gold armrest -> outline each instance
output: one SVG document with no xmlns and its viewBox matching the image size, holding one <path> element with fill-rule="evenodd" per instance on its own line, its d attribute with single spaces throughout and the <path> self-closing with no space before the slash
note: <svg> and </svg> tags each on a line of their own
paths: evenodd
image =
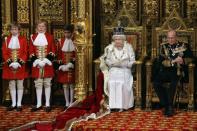
<svg viewBox="0 0 197 131">
<path fill-rule="evenodd" d="M 188 103 L 188 110 L 194 110 L 194 102 L 195 104 L 194 97 L 194 93 L 195 95 L 194 88 L 194 72 L 195 64 L 191 63 L 188 65 L 189 69 L 189 79 L 188 94 L 189 95 L 188 98 L 189 102 Z"/>
<path fill-rule="evenodd" d="M 151 109 L 152 95 L 152 84 L 151 80 L 152 74 L 151 75 L 152 69 L 152 60 L 148 60 L 150 61 L 147 61 L 145 65 L 146 67 L 146 110 L 150 111 Z"/>
</svg>

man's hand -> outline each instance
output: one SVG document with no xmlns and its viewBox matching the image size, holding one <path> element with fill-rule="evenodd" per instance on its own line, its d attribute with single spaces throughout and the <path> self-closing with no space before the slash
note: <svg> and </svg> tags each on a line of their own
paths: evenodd
<svg viewBox="0 0 197 131">
<path fill-rule="evenodd" d="M 128 61 L 124 60 L 126 61 L 122 61 L 121 63 L 121 67 L 128 67 Z"/>
<path fill-rule="evenodd" d="M 176 59 L 172 60 L 172 64 L 176 63 L 179 64 L 183 64 L 184 62 L 182 57 L 178 56 Z"/>
<path fill-rule="evenodd" d="M 43 67 L 47 64 L 43 61 L 40 61 L 38 64 L 39 68 L 45 68 Z"/>
<path fill-rule="evenodd" d="M 59 67 L 59 71 L 60 70 L 64 71 L 62 72 L 69 71 L 69 69 L 67 65 L 62 65 Z"/>
<path fill-rule="evenodd" d="M 45 58 L 43 60 L 45 63 L 46 64 L 50 66 L 52 65 L 52 63 L 49 59 Z"/>
<path fill-rule="evenodd" d="M 38 66 L 41 61 L 40 59 L 36 59 L 33 63 L 33 67 L 34 67 Z"/>
<path fill-rule="evenodd" d="M 66 66 L 70 69 L 73 69 L 74 67 L 74 65 L 73 64 L 69 62 Z"/>
<path fill-rule="evenodd" d="M 119 62 L 114 62 L 113 64 L 112 62 L 112 67 L 121 67 L 121 63 Z"/>
<path fill-rule="evenodd" d="M 16 70 L 20 67 L 22 66 L 17 62 L 13 62 L 8 66 L 11 67 Z"/>
</svg>

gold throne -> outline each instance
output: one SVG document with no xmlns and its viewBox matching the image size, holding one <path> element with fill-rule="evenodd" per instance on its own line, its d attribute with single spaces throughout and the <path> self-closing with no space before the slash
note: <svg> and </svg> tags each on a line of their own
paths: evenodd
<svg viewBox="0 0 197 131">
<path fill-rule="evenodd" d="M 151 60 L 146 63 L 146 108 L 147 110 L 151 110 L 151 106 L 152 102 L 159 102 L 159 100 L 153 88 L 153 83 L 151 82 L 152 74 L 152 67 L 154 59 L 159 55 L 159 50 L 160 44 L 165 43 L 167 42 L 167 38 L 166 36 L 167 32 L 171 29 L 173 29 L 177 31 L 178 40 L 182 42 L 184 42 L 190 44 L 190 46 L 194 55 L 196 51 L 195 46 L 196 41 L 195 40 L 195 32 L 193 28 L 187 28 L 183 20 L 178 14 L 175 8 L 170 15 L 166 20 L 161 27 L 156 28 L 153 32 L 153 42 L 152 49 Z M 194 108 L 194 69 L 195 65 L 191 62 L 188 66 L 188 72 L 189 80 L 181 85 L 183 87 L 182 89 L 178 88 L 180 90 L 176 92 L 179 92 L 178 99 L 174 99 L 174 102 L 185 103 L 189 104 L 187 106 L 189 110 L 193 110 Z"/>
<path fill-rule="evenodd" d="M 136 62 L 134 68 L 132 68 L 133 75 L 134 77 L 134 81 L 133 85 L 135 102 L 135 107 L 140 108 L 141 106 L 141 102 L 142 98 L 141 93 L 141 86 L 142 88 L 141 81 L 142 83 L 141 74 L 141 70 L 143 58 L 146 56 L 145 39 L 144 41 L 145 35 L 145 29 L 141 26 L 137 26 L 132 17 L 127 11 L 125 7 L 125 5 L 123 5 L 123 7 L 117 15 L 117 17 L 113 20 L 115 20 L 111 26 L 104 26 L 102 32 L 103 32 L 103 36 L 104 47 L 101 48 L 103 48 L 110 44 L 112 40 L 112 35 L 114 27 L 117 27 L 118 24 L 117 24 L 119 21 L 124 28 L 127 41 L 131 44 L 134 49 L 136 57 Z M 100 70 L 99 65 L 100 65 L 100 61 L 99 58 L 94 61 L 95 79 L 95 84 L 97 80 L 97 76 Z"/>
</svg>

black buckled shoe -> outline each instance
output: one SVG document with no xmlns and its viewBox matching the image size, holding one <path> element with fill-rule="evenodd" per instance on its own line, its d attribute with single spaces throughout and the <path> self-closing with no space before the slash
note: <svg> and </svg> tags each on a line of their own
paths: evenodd
<svg viewBox="0 0 197 131">
<path fill-rule="evenodd" d="M 19 105 L 16 109 L 16 111 L 21 112 L 22 111 L 22 107 L 20 106 Z"/>
<path fill-rule="evenodd" d="M 165 107 L 164 114 L 166 117 L 172 117 L 174 115 L 174 111 L 172 107 L 170 106 L 166 108 Z"/>
<path fill-rule="evenodd" d="M 66 110 L 68 107 L 69 106 L 64 106 L 64 110 Z"/>
<path fill-rule="evenodd" d="M 45 107 L 45 112 L 50 112 L 51 111 L 51 107 L 50 106 L 46 106 L 48 107 Z"/>
<path fill-rule="evenodd" d="M 35 112 L 42 109 L 42 106 L 38 107 L 38 108 L 35 106 L 34 105 L 31 109 L 31 112 Z"/>
<path fill-rule="evenodd" d="M 9 106 L 9 108 L 8 106 L 6 110 L 9 111 L 11 111 L 15 109 L 16 109 L 16 105 L 15 107 L 11 106 Z"/>
<path fill-rule="evenodd" d="M 119 112 L 120 109 L 110 109 L 110 112 L 113 112 L 111 113 L 115 112 Z"/>
</svg>

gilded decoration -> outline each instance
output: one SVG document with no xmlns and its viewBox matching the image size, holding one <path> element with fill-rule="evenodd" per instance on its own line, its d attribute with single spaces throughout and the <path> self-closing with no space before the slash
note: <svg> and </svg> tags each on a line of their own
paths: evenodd
<svg viewBox="0 0 197 131">
<path fill-rule="evenodd" d="M 12 11 L 11 6 L 11 1 L 9 0 L 2 0 L 2 20 L 3 24 L 7 24 L 10 23 L 13 15 L 11 12 Z"/>
<path fill-rule="evenodd" d="M 116 1 L 114 0 L 102 0 L 102 4 L 103 8 L 102 7 L 103 10 L 102 11 L 104 16 L 103 21 L 103 25 L 111 25 L 111 24 L 113 21 L 115 17 L 115 15 L 117 12 L 116 11 L 116 7 L 115 9 L 116 5 Z"/>
<path fill-rule="evenodd" d="M 2 11 L 1 9 L 2 16 L 1 14 L 2 20 L 2 26 L 3 24 L 4 23 L 5 23 L 6 16 L 4 15 L 6 11 L 5 10 L 3 7 L 5 6 L 5 1 L 3 0 L 1 2 L 1 7 Z"/>
<path fill-rule="evenodd" d="M 75 34 L 75 42 L 78 44 L 85 44 L 86 40 L 86 35 L 87 37 L 86 33 L 87 35 L 87 30 L 86 29 L 87 25 L 85 21 L 85 20 L 80 19 L 78 20 L 80 21 L 76 22 L 75 29 L 76 29 Z"/>
<path fill-rule="evenodd" d="M 167 8 L 166 13 L 170 14 L 171 11 L 175 8 L 178 10 L 180 10 L 180 0 L 172 0 L 174 1 L 170 0 L 168 0 L 166 1 L 167 5 L 167 6 L 166 10 Z"/>
<path fill-rule="evenodd" d="M 103 25 L 110 26 L 112 22 L 113 24 L 114 19 L 119 12 L 123 7 L 124 5 L 127 11 L 134 19 L 135 20 L 139 20 L 140 18 L 139 19 L 140 14 L 138 14 L 138 10 L 139 6 L 137 3 L 138 1 L 138 3 L 141 1 L 134 0 L 130 1 L 124 0 L 118 0 L 118 2 L 115 0 L 102 0 L 102 15 L 104 16 L 103 19 Z"/>
<path fill-rule="evenodd" d="M 77 14 L 78 18 L 84 18 L 85 16 L 85 2 L 86 4 L 85 0 L 79 0 L 78 3 L 78 13 Z"/>
<path fill-rule="evenodd" d="M 172 12 L 175 8 L 177 11 L 180 15 L 180 16 L 184 17 L 185 16 L 185 12 L 186 6 L 185 7 L 186 3 L 185 0 L 166 0 L 166 11 L 167 17 L 171 12 L 171 10 Z"/>
<path fill-rule="evenodd" d="M 3 38 L 4 36 L 8 36 L 9 35 L 8 24 L 3 24 L 2 27 L 2 34 Z"/>
<path fill-rule="evenodd" d="M 27 0 L 17 0 L 17 19 L 18 23 L 23 23 L 28 24 L 30 22 L 29 15 L 29 1 Z"/>
<path fill-rule="evenodd" d="M 133 18 L 137 18 L 138 10 L 137 12 L 138 7 L 137 2 L 136 0 L 130 1 L 125 0 L 122 2 L 125 2 L 125 6 L 128 11 L 130 15 L 132 15 Z M 124 4 L 123 3 L 123 5 L 124 5 Z"/>
<path fill-rule="evenodd" d="M 76 17 L 77 10 L 76 7 L 77 7 L 76 4 L 76 0 L 72 0 L 71 3 L 71 23 L 74 23 L 74 21 Z"/>
<path fill-rule="evenodd" d="M 159 0 L 145 0 L 144 3 L 144 9 L 145 15 L 147 19 L 148 22 L 152 20 L 150 19 L 154 19 L 158 18 L 159 12 Z"/>
<path fill-rule="evenodd" d="M 29 28 L 21 28 L 20 32 L 21 34 L 22 35 L 26 37 L 28 40 L 30 35 Z"/>
<path fill-rule="evenodd" d="M 76 74 L 77 78 L 76 79 L 76 85 L 75 92 L 76 90 L 75 98 L 78 100 L 83 100 L 88 94 L 90 90 L 91 92 L 92 86 L 92 25 L 92 16 L 88 15 L 92 13 L 92 2 L 91 2 L 88 0 L 77 0 L 79 1 L 74 0 L 72 2 L 71 0 L 73 10 L 71 16 L 71 21 L 75 26 L 74 38 L 74 42 L 76 45 L 77 58 Z"/>
<path fill-rule="evenodd" d="M 37 2 L 38 8 L 37 6 L 38 14 L 38 19 L 45 19 L 51 21 L 60 22 L 64 22 L 64 17 L 65 13 L 64 12 L 64 0 L 37 0 Z"/>
<path fill-rule="evenodd" d="M 53 30 L 54 38 L 59 39 L 64 37 L 64 30 L 62 29 L 55 29 Z"/>
<path fill-rule="evenodd" d="M 197 19 L 197 1 L 195 0 L 189 0 L 187 1 L 188 9 L 187 13 L 189 18 L 191 19 L 192 18 Z"/>
<path fill-rule="evenodd" d="M 78 100 L 82 100 L 86 97 L 87 91 L 87 81 L 86 72 L 87 70 L 86 65 L 85 54 L 84 52 L 86 47 L 84 46 L 77 46 L 77 61 L 78 59 L 76 66 L 76 76 L 79 76 L 76 79 L 76 85 L 75 92 L 76 90 L 75 97 Z"/>
</svg>

